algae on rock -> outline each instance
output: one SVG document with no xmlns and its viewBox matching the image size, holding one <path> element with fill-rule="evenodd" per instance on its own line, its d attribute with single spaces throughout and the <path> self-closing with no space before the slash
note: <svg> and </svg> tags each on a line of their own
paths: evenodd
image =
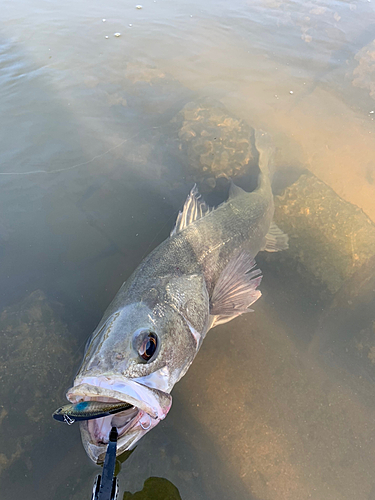
<svg viewBox="0 0 375 500">
<path fill-rule="evenodd" d="M 0 315 L 0 405 L 0 473 L 25 454 L 43 435 L 52 422 L 51 415 L 54 409 L 59 406 L 67 384 L 73 370 L 78 361 L 76 340 L 61 318 L 62 308 L 61 304 L 49 302 L 43 292 L 36 290 L 19 303 L 5 308 Z"/>
<path fill-rule="evenodd" d="M 289 235 L 289 250 L 283 255 L 276 256 L 286 267 L 286 272 L 290 271 L 291 266 L 300 273 L 307 282 L 317 286 L 333 295 L 339 290 L 346 280 L 350 278 L 357 270 L 375 254 L 375 225 L 361 209 L 342 199 L 328 186 L 311 173 L 301 175 L 299 179 L 285 190 L 282 196 L 275 197 L 275 220 L 279 227 Z"/>
</svg>

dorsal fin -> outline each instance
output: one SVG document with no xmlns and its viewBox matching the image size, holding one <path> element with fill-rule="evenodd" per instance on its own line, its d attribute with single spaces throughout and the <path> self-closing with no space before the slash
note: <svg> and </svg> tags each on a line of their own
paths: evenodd
<svg viewBox="0 0 375 500">
<path fill-rule="evenodd" d="M 213 210 L 205 203 L 200 194 L 195 183 L 189 194 L 182 209 L 179 213 L 174 227 L 170 234 L 171 237 L 184 229 L 190 224 L 199 219 L 203 217 Z"/>
</svg>

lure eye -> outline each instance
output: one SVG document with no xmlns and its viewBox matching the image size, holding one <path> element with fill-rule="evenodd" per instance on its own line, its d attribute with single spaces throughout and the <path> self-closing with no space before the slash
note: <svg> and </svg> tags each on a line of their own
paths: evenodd
<svg viewBox="0 0 375 500">
<path fill-rule="evenodd" d="M 149 361 L 152 357 L 156 351 L 158 343 L 158 339 L 155 333 L 151 332 L 147 332 L 141 343 L 139 348 L 138 351 L 139 356 L 143 359 L 147 361 Z"/>
</svg>

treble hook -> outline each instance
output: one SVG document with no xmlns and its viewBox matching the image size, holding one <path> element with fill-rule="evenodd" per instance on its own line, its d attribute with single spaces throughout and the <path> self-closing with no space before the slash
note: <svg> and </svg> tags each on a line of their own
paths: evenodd
<svg viewBox="0 0 375 500">
<path fill-rule="evenodd" d="M 72 425 L 75 421 L 75 420 L 71 418 L 67 415 L 64 415 L 64 422 L 68 424 L 68 425 Z"/>
<path fill-rule="evenodd" d="M 145 429 L 146 431 L 150 429 L 151 425 L 151 416 L 148 414 L 147 414 L 149 418 L 149 423 L 148 427 L 145 427 L 142 422 L 143 421 L 140 421 L 140 425 L 144 431 Z"/>
</svg>

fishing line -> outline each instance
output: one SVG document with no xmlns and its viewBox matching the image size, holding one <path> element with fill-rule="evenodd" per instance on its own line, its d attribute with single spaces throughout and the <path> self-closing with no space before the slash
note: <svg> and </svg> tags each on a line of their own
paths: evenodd
<svg viewBox="0 0 375 500">
<path fill-rule="evenodd" d="M 138 132 L 132 136 L 123 140 L 118 144 L 110 148 L 104 152 L 97 155 L 87 161 L 76 164 L 71 166 L 53 170 L 49 171 L 45 170 L 35 170 L 24 172 L 0 172 L 0 176 L 19 176 L 41 174 L 47 174 L 47 175 L 60 173 L 78 168 L 82 166 L 85 166 L 91 163 L 97 159 L 102 158 L 109 153 L 119 148 L 128 141 L 133 139 L 137 137 L 142 132 L 146 132 L 150 130 L 154 130 L 160 128 L 160 126 L 153 126 Z M 149 244 L 146 250 L 141 259 L 142 260 L 152 246 L 154 242 L 165 228 L 173 219 L 177 217 L 178 211 L 175 211 L 167 220 L 166 222 L 156 234 Z"/>
<path fill-rule="evenodd" d="M 131 137 L 122 140 L 120 143 L 93 157 L 90 160 L 66 167 L 48 171 L 46 170 L 35 170 L 23 172 L 0 172 L 0 176 L 22 176 L 43 174 L 50 175 L 72 170 L 89 164 L 98 159 L 102 158 L 111 152 L 117 149 L 130 140 L 134 139 L 143 132 L 157 129 L 161 126 L 153 126 L 139 131 Z M 154 242 L 172 220 L 177 217 L 178 210 L 171 215 L 150 242 L 141 259 L 142 260 L 153 245 Z M 83 340 L 73 352 L 74 357 L 78 352 L 82 351 L 83 346 L 87 343 L 87 339 Z M 67 367 L 64 371 L 60 372 L 62 377 L 65 377 L 69 370 L 71 369 Z"/>
<path fill-rule="evenodd" d="M 104 152 L 97 155 L 87 161 L 76 164 L 71 166 L 53 170 L 49 171 L 45 170 L 35 170 L 24 172 L 0 172 L 0 175 L 7 176 L 18 176 L 40 174 L 54 174 L 63 172 L 75 169 L 89 164 L 98 159 L 103 157 L 109 153 L 120 147 L 128 141 L 133 139 L 138 136 L 142 132 L 147 132 L 147 131 L 159 128 L 161 126 L 154 126 L 145 130 L 137 132 L 136 134 L 130 137 L 123 140 L 118 144 L 110 148 Z"/>
</svg>

